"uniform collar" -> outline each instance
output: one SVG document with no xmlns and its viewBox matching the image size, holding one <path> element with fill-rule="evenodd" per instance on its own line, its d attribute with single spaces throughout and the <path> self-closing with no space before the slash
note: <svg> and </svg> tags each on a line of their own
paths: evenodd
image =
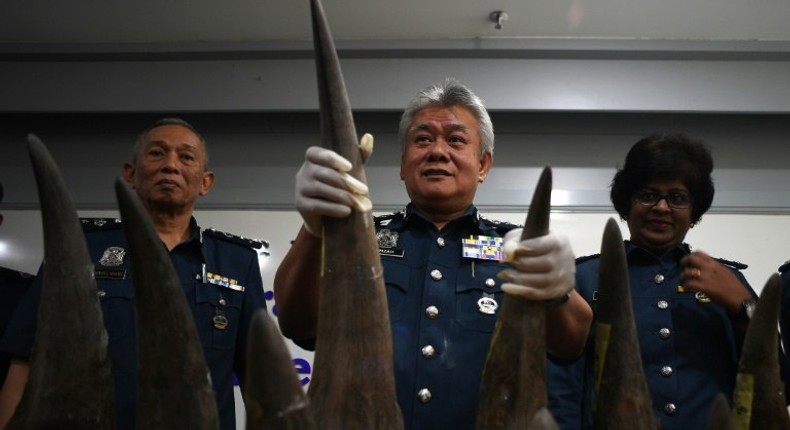
<svg viewBox="0 0 790 430">
<path fill-rule="evenodd" d="M 665 251 L 662 255 L 658 255 L 642 247 L 635 244 L 629 240 L 624 241 L 627 260 L 632 261 L 639 258 L 650 258 L 660 260 L 678 260 L 692 251 L 690 245 L 683 243 L 676 245 Z"/>
<path fill-rule="evenodd" d="M 444 229 L 453 228 L 464 225 L 466 223 L 471 223 L 477 225 L 480 230 L 489 229 L 482 221 L 478 210 L 474 205 L 470 205 L 464 212 L 462 215 L 450 221 L 445 225 Z M 403 220 L 404 224 L 414 223 L 434 225 L 428 218 L 420 208 L 416 207 L 413 203 L 409 203 L 404 210 Z"/>
</svg>

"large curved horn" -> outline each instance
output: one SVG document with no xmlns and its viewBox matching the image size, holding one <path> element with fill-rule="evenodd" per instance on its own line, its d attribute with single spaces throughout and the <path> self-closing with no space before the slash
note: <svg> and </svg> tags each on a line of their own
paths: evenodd
<svg viewBox="0 0 790 430">
<path fill-rule="evenodd" d="M 119 177 L 114 185 L 129 249 L 130 267 L 133 278 L 137 334 L 138 380 L 136 412 L 136 429 L 181 429 L 214 430 L 220 427 L 216 402 L 201 344 L 198 337 L 193 316 L 172 263 L 147 214 L 133 190 Z"/>
<path fill-rule="evenodd" d="M 43 143 L 35 135 L 28 135 L 29 151 L 38 187 L 44 236 L 43 288 L 40 302 L 36 335 L 31 357 L 29 377 L 23 397 L 8 428 L 13 429 L 111 429 L 114 425 L 112 402 L 114 391 L 107 348 L 107 340 L 89 253 L 77 212 L 56 164 Z"/>
<path fill-rule="evenodd" d="M 324 224 L 321 288 L 313 378 L 308 391 L 317 421 L 325 430 L 388 429 L 403 429 L 402 416 L 396 402 L 391 331 L 382 269 L 371 212 L 355 210 L 349 217 L 342 219 L 326 218 Z M 311 0 L 311 5 L 322 127 L 322 143 L 354 164 L 350 174 L 364 183 L 365 177 L 358 146 L 358 141 L 338 59 L 321 4 L 318 0 Z"/>
<path fill-rule="evenodd" d="M 316 428 L 308 400 L 294 370 L 292 359 L 279 331 L 266 310 L 262 309 L 255 313 L 250 324 L 247 343 L 247 365 L 244 402 L 246 411 L 246 430 L 312 430 Z M 261 357 L 265 358 L 266 366 L 261 365 Z"/>
<path fill-rule="evenodd" d="M 545 319 L 546 312 L 544 303 L 531 301 L 519 296 L 504 294 L 503 308 L 498 317 L 482 377 L 480 398 L 477 412 L 476 429 L 482 430 L 526 428 L 538 411 L 547 406 L 546 373 L 546 354 Z M 552 183 L 551 168 L 545 167 L 537 184 L 528 212 L 521 239 L 528 239 L 548 234 Z"/>
<path fill-rule="evenodd" d="M 600 258 L 598 292 L 599 296 L 596 323 L 594 428 L 604 430 L 651 430 L 658 429 L 659 425 L 652 409 L 650 396 L 642 364 L 632 305 L 627 262 L 622 238 L 618 224 L 614 219 L 610 218 L 605 226 Z"/>
<path fill-rule="evenodd" d="M 735 430 L 751 430 L 772 429 L 785 430 L 790 429 L 790 419 L 785 405 L 784 390 L 779 371 L 778 319 L 781 296 L 781 281 L 779 273 L 774 273 L 768 280 L 761 294 L 760 299 L 747 329 L 741 354 L 734 395 L 733 418 Z"/>
</svg>

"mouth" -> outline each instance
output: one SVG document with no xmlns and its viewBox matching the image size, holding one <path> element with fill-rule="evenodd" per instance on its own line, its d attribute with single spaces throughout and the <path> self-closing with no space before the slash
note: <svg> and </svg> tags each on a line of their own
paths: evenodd
<svg viewBox="0 0 790 430">
<path fill-rule="evenodd" d="M 422 172 L 423 177 L 424 176 L 429 177 L 443 177 L 452 176 L 451 173 L 446 170 L 442 169 L 427 169 Z"/>
<path fill-rule="evenodd" d="M 646 224 L 651 227 L 653 228 L 660 229 L 666 229 L 671 227 L 672 223 L 666 220 L 657 219 L 653 219 L 651 220 L 647 220 Z"/>
<path fill-rule="evenodd" d="M 170 189 L 175 188 L 179 188 L 180 184 L 176 181 L 168 179 L 162 179 L 157 182 L 157 186 L 164 188 Z"/>
</svg>

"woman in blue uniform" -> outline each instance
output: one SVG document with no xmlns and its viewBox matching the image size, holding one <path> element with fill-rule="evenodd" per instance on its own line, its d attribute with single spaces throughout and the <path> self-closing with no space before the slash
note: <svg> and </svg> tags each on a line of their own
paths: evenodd
<svg viewBox="0 0 790 430">
<path fill-rule="evenodd" d="M 713 161 L 709 151 L 702 143 L 680 135 L 652 135 L 638 141 L 627 154 L 624 167 L 615 174 L 611 187 L 611 200 L 620 217 L 627 222 L 631 239 L 624 242 L 628 265 L 632 301 L 642 361 L 654 409 L 663 430 L 706 429 L 713 399 L 722 392 L 731 402 L 743 336 L 756 295 L 740 271 L 746 265 L 713 258 L 702 251 L 694 251 L 684 240 L 688 230 L 700 222 L 702 216 L 710 207 L 715 193 L 712 178 Z M 586 356 L 570 367 L 549 366 L 550 408 L 563 429 L 592 428 L 592 385 L 594 338 L 593 331 Z M 596 310 L 599 256 L 577 258 L 576 289 Z"/>
</svg>

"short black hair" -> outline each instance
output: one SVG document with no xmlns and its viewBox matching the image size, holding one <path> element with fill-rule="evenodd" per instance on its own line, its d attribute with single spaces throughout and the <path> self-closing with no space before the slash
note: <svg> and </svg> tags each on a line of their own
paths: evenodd
<svg viewBox="0 0 790 430">
<path fill-rule="evenodd" d="M 652 134 L 635 143 L 626 156 L 624 168 L 619 169 L 612 180 L 610 198 L 621 219 L 627 220 L 630 211 L 633 194 L 654 180 L 679 180 L 688 188 L 693 200 L 691 208 L 691 224 L 696 225 L 712 203 L 715 192 L 712 178 L 713 162 L 710 151 L 701 141 L 692 139 L 682 134 Z"/>
</svg>

